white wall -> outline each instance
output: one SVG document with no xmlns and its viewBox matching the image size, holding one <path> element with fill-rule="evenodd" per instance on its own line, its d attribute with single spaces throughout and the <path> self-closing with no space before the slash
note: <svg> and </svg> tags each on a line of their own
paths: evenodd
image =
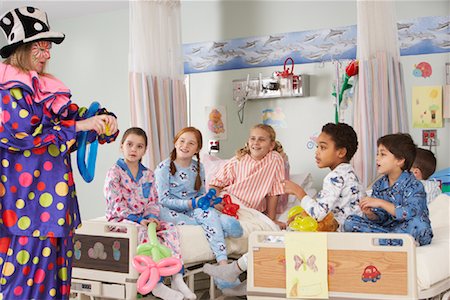
<svg viewBox="0 0 450 300">
<path fill-rule="evenodd" d="M 333 99 L 331 95 L 332 85 L 336 71 L 332 63 L 328 62 L 324 64 L 304 64 L 295 66 L 295 72 L 309 74 L 311 86 L 310 97 L 269 100 L 250 100 L 246 106 L 244 123 L 240 125 L 237 115 L 237 108 L 233 100 L 231 84 L 232 80 L 246 78 L 247 74 L 256 78 L 260 72 L 266 77 L 283 67 L 260 68 L 201 73 L 190 75 L 191 124 L 201 129 L 203 133 L 207 133 L 207 118 L 204 106 L 222 105 L 227 108 L 228 139 L 221 142 L 221 152 L 217 155 L 224 158 L 233 156 L 235 150 L 241 147 L 248 137 L 248 131 L 251 126 L 261 122 L 261 113 L 263 109 L 280 107 L 286 116 L 287 128 L 276 128 L 277 134 L 289 156 L 292 173 L 309 172 L 313 174 L 316 187 L 321 186 L 322 178 L 329 170 L 319 170 L 314 163 L 314 151 L 306 148 L 309 138 L 320 131 L 323 124 L 334 121 Z M 184 1 L 182 7 L 183 43 L 188 43 L 226 40 L 230 39 L 344 26 L 356 24 L 356 1 L 224 1 Z M 404 69 L 409 115 L 411 120 L 411 93 L 412 85 L 441 85 L 445 83 L 444 65 L 450 58 L 450 54 L 435 54 L 429 55 L 402 57 Z M 448 15 L 450 11 L 449 1 L 396 1 L 398 20 L 427 16 Z M 450 166 L 449 144 L 450 136 L 450 121 L 446 120 L 444 129 L 437 129 L 440 142 L 437 153 L 439 168 Z M 428 61 L 434 69 L 432 78 L 416 78 L 412 76 L 413 65 L 422 61 Z M 419 143 L 420 130 L 411 128 L 412 137 Z M 206 134 L 204 138 L 207 140 L 211 137 Z"/>
<path fill-rule="evenodd" d="M 52 21 L 52 29 L 66 33 L 66 38 L 62 44 L 54 45 L 50 67 L 49 71 L 60 79 L 71 89 L 73 101 L 81 106 L 89 106 L 91 102 L 98 101 L 101 105 L 117 115 L 120 129 L 122 133 L 130 126 L 130 114 L 128 84 L 128 9 L 86 16 Z M 105 215 L 105 200 L 103 194 L 103 186 L 106 172 L 120 156 L 119 145 L 121 134 L 115 143 L 100 145 L 97 158 L 96 170 L 94 180 L 90 183 L 86 183 L 79 174 L 76 161 L 76 154 L 72 154 L 72 166 L 74 170 L 76 187 L 82 219 L 87 219 Z"/>
</svg>

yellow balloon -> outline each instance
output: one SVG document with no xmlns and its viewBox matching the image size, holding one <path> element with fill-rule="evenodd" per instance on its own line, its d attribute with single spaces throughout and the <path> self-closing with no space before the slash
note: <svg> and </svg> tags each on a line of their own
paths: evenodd
<svg viewBox="0 0 450 300">
<path fill-rule="evenodd" d="M 288 219 L 292 217 L 300 214 L 304 212 L 304 209 L 300 206 L 293 206 L 288 212 Z"/>
<path fill-rule="evenodd" d="M 290 228 L 296 231 L 310 232 L 317 231 L 318 224 L 316 220 L 313 218 L 309 216 L 304 217 L 298 216 L 289 224 Z"/>
</svg>

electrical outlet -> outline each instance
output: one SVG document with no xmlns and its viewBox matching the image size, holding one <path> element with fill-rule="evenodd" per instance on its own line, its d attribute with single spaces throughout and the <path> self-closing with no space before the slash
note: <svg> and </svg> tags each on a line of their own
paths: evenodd
<svg viewBox="0 0 450 300">
<path fill-rule="evenodd" d="M 209 153 L 216 153 L 220 151 L 220 147 L 219 140 L 209 140 L 208 147 Z"/>
<path fill-rule="evenodd" d="M 437 145 L 437 130 L 422 130 L 422 146 L 432 146 Z"/>
</svg>

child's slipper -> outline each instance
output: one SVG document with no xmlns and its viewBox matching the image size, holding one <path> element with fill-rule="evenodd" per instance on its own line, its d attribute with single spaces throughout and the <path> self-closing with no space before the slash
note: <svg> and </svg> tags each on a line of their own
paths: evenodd
<svg viewBox="0 0 450 300">
<path fill-rule="evenodd" d="M 231 282 L 226 281 L 216 278 L 214 278 L 214 281 L 218 289 L 219 288 L 220 290 L 227 289 L 231 289 L 241 284 L 241 282 L 238 277 L 238 279 L 235 280 L 237 281 Z"/>
</svg>

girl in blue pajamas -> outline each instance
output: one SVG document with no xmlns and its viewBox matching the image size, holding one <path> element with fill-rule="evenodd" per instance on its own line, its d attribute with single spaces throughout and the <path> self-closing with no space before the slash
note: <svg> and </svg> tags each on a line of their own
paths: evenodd
<svg viewBox="0 0 450 300">
<path fill-rule="evenodd" d="M 425 191 L 423 186 L 410 171 L 416 155 L 417 148 L 409 134 L 398 133 L 384 136 L 378 139 L 377 164 L 378 172 L 385 175 L 374 183 L 372 196 L 360 199 L 360 206 L 365 215 L 364 217 L 352 215 L 347 218 L 344 225 L 344 231 L 386 233 L 406 233 L 411 234 L 419 246 L 430 244 L 433 236 L 428 211 Z M 396 240 L 386 240 L 379 243 L 396 244 Z"/>
<path fill-rule="evenodd" d="M 236 219 L 227 215 L 219 213 L 216 209 L 212 208 L 204 210 L 197 205 L 199 199 L 205 192 L 204 182 L 205 178 L 204 168 L 200 161 L 199 152 L 202 147 L 202 136 L 200 131 L 193 127 L 186 127 L 176 134 L 174 141 L 174 147 L 170 157 L 159 164 L 155 171 L 155 182 L 158 195 L 161 206 L 160 215 L 160 219 L 178 225 L 201 225 L 212 250 L 219 264 L 227 264 L 227 258 L 226 246 L 224 238 L 228 236 L 233 237 L 240 237 L 243 232 L 241 225 Z M 197 159 L 192 159 L 195 155 Z"/>
</svg>

